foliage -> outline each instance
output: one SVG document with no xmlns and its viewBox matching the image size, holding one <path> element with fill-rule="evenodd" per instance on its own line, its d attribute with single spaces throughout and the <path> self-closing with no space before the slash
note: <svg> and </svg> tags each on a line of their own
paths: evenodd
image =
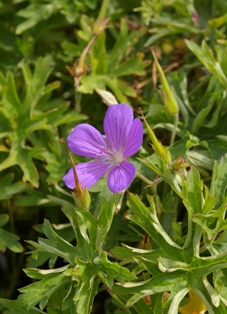
<svg viewBox="0 0 227 314">
<path fill-rule="evenodd" d="M 167 1 L 110 1 L 106 0 L 64 1 L 0 0 L 0 52 L 0 188 L 0 273 L 2 279 L 0 289 L 0 311 L 11 314 L 20 313 L 80 314 L 97 313 L 162 313 L 175 314 L 210 313 L 227 313 L 227 140 L 226 126 L 227 106 L 226 96 L 227 68 L 226 54 L 227 6 L 223 0 Z M 72 128 L 85 121 L 102 131 L 102 122 L 108 105 L 124 102 L 131 105 L 135 114 L 144 122 L 144 143 L 136 157 L 130 158 L 137 170 L 136 178 L 128 190 L 114 195 L 108 190 L 105 177 L 89 190 L 92 200 L 88 211 L 81 207 L 74 192 L 70 193 L 64 185 L 62 178 L 71 166 L 67 151 L 59 139 L 67 138 Z M 75 156 L 75 163 L 84 162 L 83 157 Z M 71 78 L 66 68 L 76 77 Z"/>
</svg>

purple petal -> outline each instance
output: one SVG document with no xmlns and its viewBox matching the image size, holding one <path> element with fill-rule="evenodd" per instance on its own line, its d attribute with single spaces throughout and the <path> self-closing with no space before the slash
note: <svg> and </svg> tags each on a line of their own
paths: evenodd
<svg viewBox="0 0 227 314">
<path fill-rule="evenodd" d="M 92 126 L 88 124 L 79 124 L 79 125 L 75 127 L 67 139 L 70 150 L 74 153 L 81 156 L 93 158 L 100 158 L 106 154 L 105 152 L 107 149 L 106 141 L 99 131 Z"/>
<path fill-rule="evenodd" d="M 133 123 L 127 136 L 123 154 L 124 158 L 127 158 L 133 155 L 138 151 L 142 144 L 143 140 L 143 127 L 141 122 L 137 117 L 133 122 Z"/>
<path fill-rule="evenodd" d="M 104 119 L 104 132 L 105 130 L 106 137 L 110 145 L 113 150 L 118 151 L 123 150 L 127 136 L 133 122 L 133 113 L 132 108 L 127 105 L 123 104 L 119 104 L 117 105 L 113 105 L 109 107 L 106 113 L 106 115 Z"/>
<path fill-rule="evenodd" d="M 63 180 L 68 188 L 73 189 L 74 189 L 75 185 L 75 181 L 72 167 L 63 178 Z"/>
<path fill-rule="evenodd" d="M 136 171 L 135 166 L 131 163 L 127 161 L 123 161 L 119 166 L 115 166 L 109 173 L 108 178 L 108 185 L 109 189 L 112 193 L 116 193 L 123 190 L 127 189 L 133 180 Z"/>
<path fill-rule="evenodd" d="M 97 161 L 90 161 L 92 162 L 87 162 L 76 165 L 76 171 L 81 185 L 83 189 L 92 187 L 102 176 L 103 177 L 110 167 L 110 164 L 108 163 Z M 74 174 L 73 176 L 73 171 L 74 170 L 70 169 L 63 179 L 68 188 L 74 189 L 75 185 Z"/>
</svg>

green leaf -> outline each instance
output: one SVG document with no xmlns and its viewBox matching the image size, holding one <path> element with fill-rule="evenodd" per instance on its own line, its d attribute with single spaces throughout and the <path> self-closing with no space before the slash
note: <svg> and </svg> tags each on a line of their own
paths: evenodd
<svg viewBox="0 0 227 314">
<path fill-rule="evenodd" d="M 202 191 L 203 185 L 201 179 L 200 181 L 200 176 L 198 171 L 193 167 L 192 167 L 188 173 L 187 175 L 187 179 L 184 181 L 183 185 L 183 189 L 182 191 L 184 199 L 183 201 L 188 210 L 188 211 L 190 215 L 194 215 L 200 213 L 202 213 L 202 206 L 203 200 Z"/>
<path fill-rule="evenodd" d="M 14 313 L 21 314 L 37 314 L 46 313 L 36 308 L 29 309 L 29 310 L 25 307 L 21 307 L 21 306 L 18 300 L 12 300 L 0 299 L 0 302 L 4 308 L 6 308 L 9 310 L 5 310 L 4 313 L 9 314 L 16 314 Z"/>
<path fill-rule="evenodd" d="M 18 303 L 19 303 L 21 307 L 25 307 L 29 310 L 33 308 L 36 304 L 40 303 L 40 306 L 41 310 L 44 309 L 51 295 L 59 289 L 61 288 L 70 282 L 70 279 L 62 274 L 50 274 L 52 275 L 47 275 L 41 280 L 37 282 L 31 284 L 23 288 L 18 289 L 22 293 L 18 298 Z"/>
<path fill-rule="evenodd" d="M 132 210 L 133 215 L 128 215 L 127 218 L 139 225 L 159 246 L 162 250 L 167 252 L 171 249 L 179 257 L 179 248 L 181 252 L 181 247 L 176 244 L 170 237 L 161 225 L 156 213 L 156 211 L 153 198 L 151 198 L 150 203 L 150 208 L 147 208 L 141 201 L 138 196 L 136 196 L 131 193 L 129 195 L 129 205 L 131 212 Z"/>
<path fill-rule="evenodd" d="M 114 282 L 114 280 L 116 280 L 123 284 L 128 281 L 133 280 L 137 278 L 134 274 L 130 272 L 130 270 L 125 267 L 121 266 L 116 262 L 115 263 L 111 262 L 107 259 L 107 255 L 106 252 L 102 252 L 100 262 L 99 260 L 100 266 L 100 270 L 102 274 L 106 277 L 107 283 L 109 288 L 111 289 Z"/>
<path fill-rule="evenodd" d="M 19 242 L 19 237 L 11 233 L 0 228 L 0 250 L 4 250 L 3 251 L 7 248 L 16 253 L 18 253 L 23 252 L 23 248 Z M 3 215 L 0 215 L 0 226 L 3 226 L 8 222 L 9 216 L 5 214 L 1 214 Z"/>
<path fill-rule="evenodd" d="M 144 300 L 140 300 L 135 304 L 134 304 L 133 308 L 135 308 L 135 310 L 136 310 L 138 314 L 146 314 L 150 312 L 151 310 L 150 306 L 147 305 Z M 152 310 L 154 314 L 155 314 L 154 302 L 152 302 Z M 160 312 L 160 308 L 159 306 L 159 310 Z M 146 298 L 146 297 L 147 296 L 143 297 Z"/>
<path fill-rule="evenodd" d="M 65 304 L 65 299 L 69 298 L 69 291 L 71 290 L 74 294 L 75 296 L 75 289 L 72 289 L 72 285 L 67 285 L 66 287 L 62 287 L 60 288 L 51 295 L 48 301 L 47 305 L 48 313 L 65 314 L 71 314 L 75 312 L 76 312 L 76 307 L 72 299 L 72 295 L 71 297 L 70 300 L 70 304 L 68 304 L 68 307 L 66 303 Z"/>
<path fill-rule="evenodd" d="M 95 295 L 96 295 L 99 284 L 99 280 L 94 277 L 96 276 L 92 276 L 89 280 L 83 281 L 79 287 L 74 298 L 74 302 L 76 303 L 77 313 L 80 314 L 87 314 L 91 313 L 92 308 Z"/>
<path fill-rule="evenodd" d="M 77 250 L 68 242 L 62 238 L 55 232 L 51 226 L 51 225 L 48 220 L 45 220 L 44 223 L 43 231 L 45 235 L 46 235 L 48 239 L 39 238 L 39 243 L 40 247 L 44 249 L 46 251 L 58 255 L 56 256 L 60 256 L 65 259 L 71 263 L 74 263 L 77 252 Z"/>
<path fill-rule="evenodd" d="M 77 208 L 76 207 L 69 204 L 64 204 L 62 210 L 69 220 L 71 224 L 75 234 L 77 242 L 77 251 L 74 247 L 75 252 L 77 252 L 77 256 L 82 260 L 87 260 L 91 258 L 91 250 L 88 242 L 86 236 L 86 228 L 84 225 L 80 228 L 78 219 L 78 215 L 76 213 Z M 81 230 L 83 234 L 81 234 Z"/>
<path fill-rule="evenodd" d="M 23 182 L 19 182 L 13 183 L 14 175 L 15 174 L 10 173 L 9 174 L 3 175 L 1 175 L 0 182 L 0 188 L 1 192 L 0 196 L 0 200 L 4 200 L 9 199 L 14 195 L 25 190 L 26 187 L 24 183 Z"/>
<path fill-rule="evenodd" d="M 103 31 L 96 39 L 93 45 L 91 55 L 91 61 L 93 66 L 92 69 L 92 74 L 106 74 L 107 72 L 107 57 L 105 44 L 106 38 L 106 33 Z"/>
<path fill-rule="evenodd" d="M 7 248 L 16 253 L 19 253 L 23 251 L 23 248 L 19 242 L 18 244 L 19 237 L 13 234 L 2 229 L 0 229 L 0 250 L 4 250 Z"/>
<path fill-rule="evenodd" d="M 51 88 L 47 86 L 46 88 L 45 86 L 46 82 L 53 68 L 52 65 L 52 60 L 50 56 L 46 56 L 48 57 L 42 58 L 41 57 L 37 60 L 33 76 L 30 71 L 28 67 L 25 63 L 21 63 L 21 66 L 25 80 L 26 86 L 26 94 L 25 98 L 23 102 L 23 109 L 25 113 L 27 109 L 28 110 L 30 111 L 31 118 L 34 114 L 34 110 L 39 101 L 41 97 L 49 91 L 49 92 L 53 89 L 58 87 L 60 85 L 55 83 L 51 85 L 50 84 Z"/>
<path fill-rule="evenodd" d="M 188 47 L 197 57 L 204 65 L 218 80 L 223 86 L 225 88 L 227 84 L 227 79 L 220 65 L 215 59 L 205 41 L 202 42 L 202 44 L 201 48 L 194 42 L 186 40 L 186 43 Z"/>
<path fill-rule="evenodd" d="M 19 165 L 24 173 L 23 178 L 24 182 L 29 181 L 33 186 L 38 187 L 38 178 L 39 178 L 37 170 L 34 163 L 29 155 L 29 151 L 27 149 L 23 149 L 20 145 L 19 139 L 17 134 L 13 133 L 11 136 L 12 141 L 14 138 L 9 156 L 0 164 L 0 171 L 1 171 L 15 165 Z"/>
<path fill-rule="evenodd" d="M 77 267 L 72 269 L 68 269 L 64 274 L 71 277 L 76 278 L 78 284 L 76 288 L 76 292 L 73 298 L 73 300 L 76 305 L 77 313 L 82 314 L 89 314 L 91 311 L 95 295 L 96 295 L 100 280 L 97 278 L 97 274 L 100 267 L 98 263 L 86 262 L 80 261 L 82 260 L 77 259 Z"/>
<path fill-rule="evenodd" d="M 121 61 L 125 56 L 127 52 L 127 50 L 130 45 L 133 46 L 137 43 L 140 37 L 144 35 L 144 33 L 145 29 L 141 28 L 136 31 L 129 32 L 128 28 L 127 21 L 124 17 L 120 21 L 120 31 L 117 35 L 116 37 L 116 41 L 113 48 L 111 49 L 110 54 L 108 60 L 108 65 L 109 71 L 112 71 L 112 69 L 117 69 L 119 66 Z M 144 68 L 144 64 L 143 62 L 142 69 Z"/>
<path fill-rule="evenodd" d="M 125 62 L 120 64 L 117 68 L 112 68 L 110 71 L 110 75 L 112 75 L 118 77 L 128 75 L 136 75 L 140 76 L 145 75 L 145 70 L 144 70 L 146 66 L 144 62 L 143 61 L 143 55 L 141 54 L 137 54 L 137 56 Z"/>
<path fill-rule="evenodd" d="M 218 208 L 224 200 L 226 196 L 227 188 L 227 183 L 226 185 L 227 179 L 227 154 L 225 154 L 218 164 L 217 160 L 214 165 L 214 168 L 212 177 L 212 181 L 211 185 L 210 192 L 213 196 L 217 196 L 218 197 L 218 201 L 216 204 L 216 208 Z"/>
<path fill-rule="evenodd" d="M 24 271 L 28 277 L 35 279 L 43 279 L 47 276 L 53 274 L 63 273 L 67 269 L 69 265 L 64 266 L 59 268 L 49 269 L 46 270 L 44 269 L 28 268 L 24 270 Z"/>
<path fill-rule="evenodd" d="M 102 200 L 101 207 L 98 220 L 97 234 L 96 241 L 96 247 L 98 252 L 100 253 L 102 249 L 103 244 L 106 238 L 108 232 L 110 228 L 111 227 L 115 212 L 116 206 L 114 202 L 114 197 L 112 197 L 108 202 L 104 199 Z"/>
<path fill-rule="evenodd" d="M 218 102 L 219 109 L 221 106 L 222 91 L 220 89 L 219 91 L 207 94 L 206 97 L 208 102 L 205 108 L 204 108 L 198 113 L 193 122 L 192 127 L 192 133 L 195 134 L 204 123 L 206 127 L 207 126 L 204 122 L 206 118 L 212 109 L 216 101 Z M 209 123 L 208 126 L 209 128 Z"/>
<path fill-rule="evenodd" d="M 16 30 L 16 34 L 20 34 L 33 27 L 38 23 L 44 19 L 47 19 L 59 9 L 59 3 L 55 1 L 56 2 L 46 4 L 42 4 L 32 3 L 25 8 L 21 10 L 16 13 L 21 17 L 26 18 L 27 20 L 18 24 Z"/>
<path fill-rule="evenodd" d="M 0 227 L 4 226 L 9 220 L 9 215 L 7 214 L 1 214 L 0 217 Z"/>
<path fill-rule="evenodd" d="M 97 89 L 105 89 L 105 75 L 102 75 L 92 74 L 88 76 L 82 76 L 81 80 L 81 84 L 78 88 L 78 91 L 85 94 L 92 93 Z"/>
<path fill-rule="evenodd" d="M 83 238 L 89 243 L 89 247 L 91 256 L 92 256 L 96 249 L 97 228 L 97 223 L 94 217 L 90 212 L 83 210 L 81 210 L 77 208 L 75 212 L 77 216 L 77 221 L 80 232 Z M 87 233 L 87 231 L 89 233 L 89 237 Z"/>
</svg>

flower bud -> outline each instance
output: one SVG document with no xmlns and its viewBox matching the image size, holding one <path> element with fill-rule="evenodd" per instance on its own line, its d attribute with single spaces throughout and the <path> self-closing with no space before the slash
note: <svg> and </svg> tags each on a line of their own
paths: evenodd
<svg viewBox="0 0 227 314">
<path fill-rule="evenodd" d="M 163 102 L 166 107 L 166 108 L 171 115 L 175 115 L 178 114 L 179 110 L 174 93 L 172 89 L 170 87 L 167 81 L 164 73 L 153 51 L 152 52 L 152 53 L 156 63 L 160 79 L 162 85 L 163 91 L 160 91 L 160 94 L 162 98 Z"/>
<path fill-rule="evenodd" d="M 109 19 L 102 17 L 104 18 L 99 18 L 95 21 L 94 26 L 94 34 L 100 34 L 107 26 L 107 22 L 108 24 Z"/>
<path fill-rule="evenodd" d="M 178 107 L 174 94 L 174 93 L 171 88 L 170 91 L 170 92 L 168 95 L 164 90 L 160 90 L 159 93 L 166 108 L 171 115 L 175 115 L 178 114 Z"/>
<path fill-rule="evenodd" d="M 72 164 L 75 183 L 75 185 L 74 189 L 75 195 L 74 199 L 77 206 L 82 209 L 87 210 L 89 209 L 90 205 L 90 195 L 86 187 L 85 189 L 82 188 L 80 183 L 76 172 L 76 168 L 74 164 L 70 153 L 69 153 Z"/>
<path fill-rule="evenodd" d="M 178 170 L 185 168 L 189 165 L 188 164 L 185 160 L 184 158 L 180 157 L 178 157 L 171 165 L 172 169 L 177 171 Z"/>
<path fill-rule="evenodd" d="M 149 137 L 152 142 L 153 146 L 154 149 L 156 154 L 168 163 L 171 163 L 171 156 L 168 150 L 159 142 L 154 133 L 152 129 L 151 129 L 141 111 L 142 116 L 146 125 Z"/>
<path fill-rule="evenodd" d="M 76 205 L 80 208 L 86 210 L 88 210 L 90 206 L 90 195 L 87 189 L 82 189 L 81 185 L 80 184 L 78 180 L 77 185 L 74 189 L 75 193 L 74 198 Z"/>
</svg>

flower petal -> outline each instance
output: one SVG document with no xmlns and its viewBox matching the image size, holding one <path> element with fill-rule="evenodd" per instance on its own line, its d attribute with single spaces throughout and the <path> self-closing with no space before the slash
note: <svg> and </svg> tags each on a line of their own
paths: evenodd
<svg viewBox="0 0 227 314">
<path fill-rule="evenodd" d="M 123 154 L 124 158 L 127 158 L 133 155 L 138 151 L 142 144 L 143 140 L 143 127 L 141 122 L 137 117 L 133 122 L 133 123 L 129 131 L 126 141 Z"/>
<path fill-rule="evenodd" d="M 109 173 L 108 178 L 108 185 L 109 189 L 112 193 L 116 193 L 123 190 L 127 189 L 133 180 L 136 171 L 135 167 L 132 163 L 127 161 L 123 161 L 119 166 L 115 166 Z"/>
<path fill-rule="evenodd" d="M 105 150 L 106 152 L 107 148 L 106 142 L 104 138 L 99 131 L 92 126 L 88 124 L 79 124 L 79 125 L 75 127 L 67 139 L 70 150 L 74 153 L 81 156 L 93 158 L 101 158 L 106 155 Z"/>
<path fill-rule="evenodd" d="M 107 139 L 112 149 L 117 152 L 124 149 L 125 141 L 126 139 L 130 129 L 133 122 L 133 113 L 132 108 L 127 105 L 123 104 L 119 104 L 117 105 L 113 105 L 109 107 L 106 113 L 106 115 L 104 119 L 104 129 L 106 136 Z"/>
<path fill-rule="evenodd" d="M 74 189 L 75 185 L 75 182 L 74 175 L 72 167 L 63 178 L 62 180 L 64 181 L 66 186 L 71 189 Z"/>
<path fill-rule="evenodd" d="M 102 176 L 104 176 L 110 167 L 110 164 L 108 163 L 97 161 L 90 161 L 92 162 L 87 162 L 76 165 L 76 171 L 82 188 L 89 188 L 93 186 Z M 74 175 L 73 173 L 73 169 L 70 169 L 63 179 L 68 188 L 74 189 L 75 185 Z"/>
</svg>

